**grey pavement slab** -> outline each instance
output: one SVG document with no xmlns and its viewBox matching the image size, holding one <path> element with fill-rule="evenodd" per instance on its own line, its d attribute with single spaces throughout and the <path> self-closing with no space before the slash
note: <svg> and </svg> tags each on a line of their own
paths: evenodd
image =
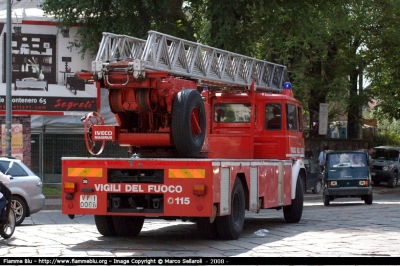
<svg viewBox="0 0 400 266">
<path fill-rule="evenodd" d="M 92 215 L 80 215 L 71 220 L 58 209 L 45 209 L 26 218 L 22 225 L 17 227 L 13 237 L 7 240 L 0 238 L 0 257 L 17 257 L 21 255 L 35 257 L 47 256 L 52 257 L 153 257 L 157 256 L 166 257 L 285 257 L 389 257 L 396 258 L 400 256 L 400 227 L 398 222 L 400 218 L 400 187 L 393 189 L 380 187 L 375 189 L 374 203 L 368 206 L 358 199 L 344 199 L 336 200 L 328 207 L 324 206 L 321 195 L 306 194 L 302 219 L 298 224 L 289 224 L 284 221 L 282 210 L 261 210 L 260 213 L 246 212 L 245 225 L 241 237 L 237 240 L 206 240 L 201 238 L 195 223 L 178 220 L 146 219 L 141 234 L 136 237 L 105 237 L 98 232 Z M 46 206 L 60 206 L 62 199 L 46 199 Z M 368 264 L 380 264 L 371 259 Z M 395 264 L 388 261 L 383 261 L 384 265 Z M 254 234 L 260 231 L 264 234 Z M 335 261 L 328 261 L 335 264 Z"/>
</svg>

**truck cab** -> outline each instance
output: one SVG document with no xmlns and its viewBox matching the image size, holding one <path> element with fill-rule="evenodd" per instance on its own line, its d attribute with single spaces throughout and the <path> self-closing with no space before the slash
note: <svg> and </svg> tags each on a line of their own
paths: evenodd
<svg viewBox="0 0 400 266">
<path fill-rule="evenodd" d="M 209 153 L 208 158 L 239 158 L 270 159 L 291 159 L 301 157 L 304 153 L 302 108 L 300 102 L 294 98 L 283 94 L 276 94 L 260 92 L 255 92 L 254 100 L 250 93 L 214 93 L 209 96 L 205 106 L 209 106 L 210 113 L 209 126 L 210 130 L 208 135 Z"/>
</svg>

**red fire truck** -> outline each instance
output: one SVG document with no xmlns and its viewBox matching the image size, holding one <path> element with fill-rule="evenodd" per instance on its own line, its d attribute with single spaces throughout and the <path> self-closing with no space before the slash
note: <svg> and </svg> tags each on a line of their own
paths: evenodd
<svg viewBox="0 0 400 266">
<path fill-rule="evenodd" d="M 248 57 L 181 39 L 150 30 L 147 40 L 109 33 L 104 33 L 96 59 L 92 64 L 92 73 L 82 73 L 82 77 L 92 77 L 101 88 L 108 89 L 110 107 L 116 118 L 118 125 L 105 125 L 100 113 L 94 112 L 83 117 L 87 150 L 93 155 L 100 155 L 107 140 L 129 148 L 130 155 L 125 158 L 101 158 L 94 156 L 85 158 L 67 157 L 62 158 L 62 213 L 73 219 L 75 215 L 94 215 L 95 223 L 100 234 L 107 236 L 137 236 L 141 231 L 145 218 L 174 219 L 196 222 L 202 236 L 208 238 L 235 239 L 239 238 L 243 228 L 246 210 L 258 213 L 261 209 L 282 209 L 285 222 L 296 223 L 301 219 L 303 207 L 303 184 L 306 174 L 302 158 L 304 153 L 302 108 L 300 102 L 292 96 L 291 84 L 286 80 L 286 66 Z"/>
</svg>

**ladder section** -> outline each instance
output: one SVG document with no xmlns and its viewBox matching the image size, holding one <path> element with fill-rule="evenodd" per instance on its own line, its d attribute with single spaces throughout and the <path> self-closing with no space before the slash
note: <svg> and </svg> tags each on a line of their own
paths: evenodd
<svg viewBox="0 0 400 266">
<path fill-rule="evenodd" d="M 96 61 L 109 62 L 120 60 L 125 60 L 132 59 L 141 58 L 146 42 L 146 40 L 136 38 L 125 35 L 120 35 L 104 32 L 102 40 L 96 57 Z"/>
<path fill-rule="evenodd" d="M 248 89 L 253 80 L 255 81 L 255 89 L 281 93 L 286 80 L 286 67 L 281 65 L 245 56 L 178 38 L 165 34 L 150 30 L 147 41 L 123 35 L 117 35 L 110 33 L 103 33 L 103 37 L 100 48 L 93 66 L 94 72 L 98 72 L 105 67 L 99 67 L 105 62 L 111 62 L 117 60 L 135 59 L 136 63 L 130 63 L 131 71 L 143 73 L 145 69 L 134 69 L 140 67 L 147 69 L 167 71 L 172 75 L 180 76 L 190 78 L 199 79 L 199 83 L 205 83 L 209 82 L 224 86 L 236 86 Z M 140 59 L 139 64 L 136 59 Z"/>
</svg>

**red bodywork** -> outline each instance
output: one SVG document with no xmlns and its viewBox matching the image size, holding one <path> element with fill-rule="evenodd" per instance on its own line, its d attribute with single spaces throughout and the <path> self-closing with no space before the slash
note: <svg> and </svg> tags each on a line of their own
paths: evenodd
<svg viewBox="0 0 400 266">
<path fill-rule="evenodd" d="M 228 215 L 231 211 L 229 206 L 231 190 L 237 177 L 241 180 L 246 192 L 246 209 L 256 211 L 262 208 L 276 208 L 290 204 L 293 197 L 293 176 L 298 176 L 299 168 L 295 174 L 293 168 L 294 162 L 304 155 L 303 127 L 300 102 L 289 95 L 258 92 L 253 88 L 220 90 L 218 86 L 210 86 L 202 92 L 206 122 L 205 129 L 200 126 L 198 113 L 192 112 L 190 120 L 191 133 L 196 136 L 205 131 L 204 143 L 197 158 L 180 158 L 174 148 L 175 144 L 171 134 L 171 123 L 175 98 L 182 88 L 197 90 L 199 85 L 194 81 L 168 76 L 167 72 L 146 71 L 146 79 L 135 79 L 128 75 L 115 71 L 100 80 L 101 86 L 109 89 L 109 101 L 119 126 L 93 124 L 87 133 L 92 141 L 116 141 L 119 145 L 129 147 L 130 151 L 139 154 L 141 158 L 63 158 L 62 167 L 62 180 L 64 188 L 62 210 L 64 214 L 79 214 L 160 217 L 211 217 L 215 215 Z M 277 130 L 265 129 L 270 105 L 278 105 L 282 107 L 282 127 Z M 235 122 L 219 121 L 217 108 L 221 106 L 234 113 Z M 294 118 L 295 130 L 289 124 L 289 118 Z M 118 63 L 118 67 L 123 67 L 123 63 Z"/>
<path fill-rule="evenodd" d="M 263 200 L 261 208 L 271 208 L 284 205 L 289 205 L 291 201 L 291 161 L 286 161 L 284 165 L 284 175 L 282 180 L 285 185 L 282 196 L 279 192 L 278 162 L 253 160 L 254 161 L 236 160 L 232 161 L 203 159 L 189 160 L 159 159 L 79 159 L 65 158 L 62 163 L 63 169 L 63 183 L 70 182 L 75 184 L 75 193 L 70 193 L 73 198 L 66 200 L 68 192 L 63 191 L 63 198 L 62 213 L 69 214 L 116 215 L 144 216 L 149 217 L 209 217 L 213 215 L 213 206 L 221 203 L 221 191 L 231 191 L 234 182 L 230 182 L 230 188 L 221 188 L 221 169 L 227 169 L 230 173 L 229 179 L 233 180 L 238 176 L 242 177 L 244 182 L 250 186 L 258 186 L 258 197 Z M 143 181 L 123 183 L 110 182 L 108 177 L 112 171 L 128 171 L 133 169 L 138 172 L 152 170 L 158 171 L 164 175 L 156 182 Z M 93 195 L 97 195 L 96 206 L 84 206 L 81 197 L 87 197 Z M 250 167 L 258 169 L 259 179 L 253 184 L 250 179 Z M 204 195 L 199 196 L 193 191 L 196 185 L 204 185 L 205 189 Z M 152 204 L 140 204 L 150 197 Z M 117 197 L 121 204 L 117 207 L 113 205 Z M 158 206 L 155 202 L 159 202 Z"/>
<path fill-rule="evenodd" d="M 194 137 L 205 130 L 205 139 L 203 147 L 198 157 L 207 158 L 214 158 L 251 159 L 255 158 L 278 159 L 291 159 L 293 154 L 300 154 L 304 152 L 303 125 L 300 102 L 294 98 L 285 94 L 275 94 L 242 89 L 221 90 L 208 90 L 203 93 L 206 116 L 206 129 L 201 128 L 198 123 L 199 115 L 193 112 L 191 120 L 191 130 Z M 146 79 L 135 79 L 119 72 L 111 72 L 108 77 L 100 80 L 101 86 L 109 88 L 109 101 L 111 109 L 115 115 L 118 126 L 106 126 L 113 133 L 111 138 L 98 138 L 104 134 L 104 125 L 91 125 L 90 138 L 95 141 L 100 140 L 118 141 L 119 145 L 129 147 L 131 153 L 140 152 L 148 156 L 147 150 L 151 150 L 151 157 L 165 157 L 165 149 L 169 148 L 167 157 L 180 157 L 174 153 L 174 142 L 171 132 L 173 101 L 182 88 L 197 90 L 199 85 L 194 81 L 170 76 L 166 72 L 146 71 Z M 264 116 L 266 103 L 278 103 L 284 106 L 289 103 L 299 108 L 296 113 L 298 130 L 294 131 L 284 127 L 278 131 L 266 131 L 264 125 L 266 117 Z M 246 103 L 253 107 L 253 114 L 256 118 L 254 123 L 236 121 L 232 123 L 220 123 L 214 120 L 212 116 L 217 105 L 222 103 Z M 123 67 L 127 65 L 126 61 L 114 63 L 113 67 Z M 287 120 L 287 113 L 282 112 L 282 124 Z"/>
</svg>

